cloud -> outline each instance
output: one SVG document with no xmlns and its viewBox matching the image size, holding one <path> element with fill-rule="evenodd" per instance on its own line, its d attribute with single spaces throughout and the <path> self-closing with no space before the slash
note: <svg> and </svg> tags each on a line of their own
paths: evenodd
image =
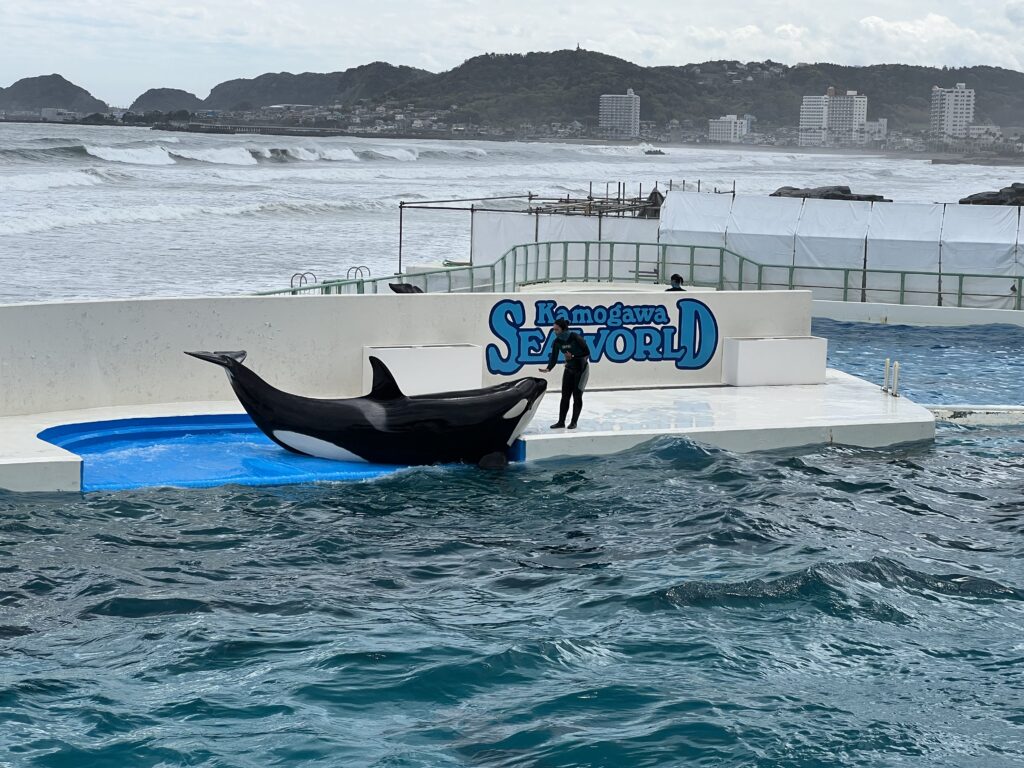
<svg viewBox="0 0 1024 768">
<path fill-rule="evenodd" d="M 1013 24 L 1020 26 L 1024 26 L 1024 0 L 1010 0 L 1006 3 L 1005 10 L 1005 15 Z"/>
<path fill-rule="evenodd" d="M 1019 40 L 984 32 L 959 25 L 946 16 L 928 14 L 922 18 L 905 21 L 888 21 L 877 16 L 871 16 L 861 19 L 852 39 L 864 58 L 860 63 L 888 60 L 903 63 L 930 65 L 982 63 L 1021 70 L 1022 48 Z"/>
<path fill-rule="evenodd" d="M 853 64 L 885 62 L 961 66 L 979 63 L 1024 69 L 1024 0 L 1004 0 L 993 10 L 994 0 L 932 0 L 928 14 L 921 11 L 919 0 L 816 0 L 731 0 L 699 6 L 689 3 L 662 4 L 656 14 L 624 14 L 619 0 L 592 0 L 586 5 L 533 0 L 494 4 L 493 0 L 394 0 L 369 5 L 348 0 L 101 0 L 33 0 L 27 3 L 0 2 L 0 28 L 6 33 L 0 51 L 0 70 L 9 82 L 20 77 L 58 71 L 107 100 L 124 105 L 148 87 L 181 87 L 203 96 L 219 81 L 271 71 L 333 71 L 379 59 L 439 71 L 485 51 L 521 52 L 582 46 L 648 65 L 674 65 L 713 59 L 819 61 Z"/>
</svg>

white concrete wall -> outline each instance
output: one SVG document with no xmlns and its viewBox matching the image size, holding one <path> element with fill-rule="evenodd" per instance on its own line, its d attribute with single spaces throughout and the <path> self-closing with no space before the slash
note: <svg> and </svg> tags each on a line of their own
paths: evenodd
<svg viewBox="0 0 1024 768">
<path fill-rule="evenodd" d="M 422 295 L 230 297 L 86 302 L 0 306 L 0 416 L 122 405 L 233 399 L 225 375 L 218 367 L 182 355 L 183 350 L 248 350 L 251 368 L 278 388 L 317 397 L 362 395 L 363 346 L 452 343 L 489 344 L 496 340 L 489 326 L 490 310 L 504 296 L 490 294 Z M 748 292 L 699 293 L 719 322 L 719 349 L 705 369 L 681 371 L 671 362 L 596 363 L 591 370 L 592 388 L 671 386 L 721 383 L 721 338 L 730 337 L 807 335 L 810 331 L 811 297 L 809 292 Z M 534 302 L 550 298 L 566 305 L 664 304 L 673 323 L 679 318 L 676 303 L 686 293 L 537 293 L 507 296 L 526 303 L 528 328 L 533 325 Z M 537 366 L 530 366 L 514 376 L 539 375 Z M 557 386 L 561 372 L 557 369 L 547 377 Z M 485 373 L 485 384 L 504 379 Z"/>
<path fill-rule="evenodd" d="M 1020 310 L 944 307 L 814 300 L 813 305 L 813 316 L 848 322 L 929 326 L 958 326 L 1000 324 L 1010 324 L 1024 326 L 1024 311 Z"/>
</svg>

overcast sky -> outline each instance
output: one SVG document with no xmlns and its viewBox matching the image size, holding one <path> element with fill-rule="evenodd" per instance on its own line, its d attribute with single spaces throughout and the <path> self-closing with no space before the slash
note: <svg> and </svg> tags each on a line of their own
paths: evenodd
<svg viewBox="0 0 1024 768">
<path fill-rule="evenodd" d="M 582 46 L 645 64 L 682 64 L 712 59 L 760 60 L 770 58 L 787 63 L 825 61 L 847 64 L 900 63 L 953 66 L 987 64 L 1024 70 L 1024 0 L 717 0 L 665 0 L 643 3 L 602 0 L 558 5 L 549 0 L 382 0 L 375 2 L 341 0 L 0 0 L 0 87 L 20 78 L 58 72 L 113 105 L 125 106 L 148 87 L 179 87 L 204 97 L 218 81 L 276 71 L 335 71 L 380 59 L 442 72 L 482 52 L 522 52 Z"/>
</svg>

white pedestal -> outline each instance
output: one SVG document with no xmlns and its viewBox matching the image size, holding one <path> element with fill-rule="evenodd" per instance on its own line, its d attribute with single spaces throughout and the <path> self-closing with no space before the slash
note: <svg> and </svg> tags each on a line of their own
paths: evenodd
<svg viewBox="0 0 1024 768">
<path fill-rule="evenodd" d="M 725 338 L 723 349 L 723 383 L 733 386 L 747 386 L 821 384 L 825 383 L 826 367 L 827 339 L 819 337 L 808 336 L 804 337 L 762 338 Z"/>
<path fill-rule="evenodd" d="M 481 346 L 469 344 L 449 345 L 424 345 L 364 347 L 363 376 L 363 393 L 369 393 L 372 383 L 372 370 L 368 361 L 371 355 L 380 359 L 390 369 L 403 393 L 407 395 L 414 395 L 481 388 L 483 379 L 483 350 Z"/>
</svg>

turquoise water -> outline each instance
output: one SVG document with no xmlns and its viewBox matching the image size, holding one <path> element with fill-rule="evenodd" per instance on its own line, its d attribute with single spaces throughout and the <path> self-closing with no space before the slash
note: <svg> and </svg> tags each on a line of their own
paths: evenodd
<svg viewBox="0 0 1024 768">
<path fill-rule="evenodd" d="M 172 489 L 79 495 L 0 495 L 0 766 L 800 766 L 1019 766 L 1024 755 L 1024 429 L 941 427 L 936 443 L 877 451 L 840 448 L 737 456 L 672 440 L 622 455 L 486 472 L 472 468 L 420 468 L 366 482 L 259 488 Z M 1019 396 L 1010 353 L 996 373 L 975 377 L 975 366 L 1019 337 L 976 329 L 956 347 L 945 332 L 872 328 L 880 345 L 907 360 L 906 383 L 923 401 L 947 369 L 959 401 L 988 400 L 995 380 L 1008 380 L 1001 400 Z M 865 337 L 862 326 L 832 327 L 833 364 Z"/>
</svg>

